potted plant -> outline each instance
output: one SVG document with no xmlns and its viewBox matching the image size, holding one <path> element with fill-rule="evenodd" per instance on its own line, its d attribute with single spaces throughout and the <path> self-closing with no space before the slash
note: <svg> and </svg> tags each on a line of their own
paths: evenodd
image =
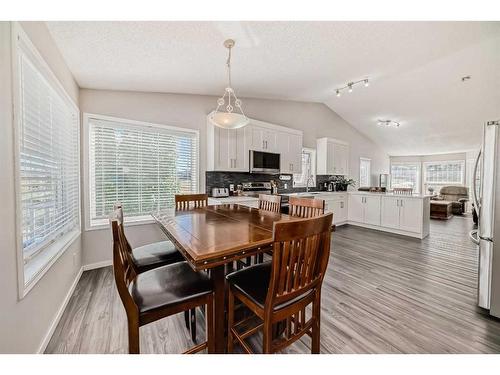
<svg viewBox="0 0 500 375">
<path fill-rule="evenodd" d="M 353 186 L 353 188 L 356 184 L 356 182 L 352 179 L 347 178 L 344 176 L 334 176 L 330 179 L 335 185 L 335 190 L 338 191 L 347 191 L 348 186 Z"/>
</svg>

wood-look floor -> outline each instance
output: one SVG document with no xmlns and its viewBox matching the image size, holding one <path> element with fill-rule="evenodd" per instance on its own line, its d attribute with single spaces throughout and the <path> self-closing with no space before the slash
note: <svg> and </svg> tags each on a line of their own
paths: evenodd
<svg viewBox="0 0 500 375">
<path fill-rule="evenodd" d="M 454 217 L 447 221 L 432 221 L 430 235 L 424 241 L 351 226 L 340 227 L 333 234 L 332 254 L 322 293 L 321 353 L 500 353 L 500 320 L 491 318 L 476 306 L 477 265 L 478 259 L 477 250 L 466 236 L 473 223 L 468 217 Z M 80 281 L 47 348 L 45 353 L 127 353 L 126 317 L 114 285 L 111 267 L 84 272 Z M 183 315 L 179 314 L 141 328 L 141 353 L 180 353 L 192 344 L 184 324 Z M 293 353 L 309 353 L 310 338 L 306 336 L 286 351 Z M 198 338 L 204 338 L 203 319 L 198 310 Z M 255 348 L 259 347 L 260 341 L 257 336 L 252 343 Z"/>
</svg>

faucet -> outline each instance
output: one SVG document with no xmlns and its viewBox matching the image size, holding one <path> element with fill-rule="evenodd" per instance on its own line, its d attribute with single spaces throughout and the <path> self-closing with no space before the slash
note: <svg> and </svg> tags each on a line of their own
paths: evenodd
<svg viewBox="0 0 500 375">
<path fill-rule="evenodd" d="M 309 175 L 309 176 L 306 181 L 306 192 L 309 192 L 309 182 L 311 181 L 313 184 L 314 180 L 312 175 Z"/>
</svg>

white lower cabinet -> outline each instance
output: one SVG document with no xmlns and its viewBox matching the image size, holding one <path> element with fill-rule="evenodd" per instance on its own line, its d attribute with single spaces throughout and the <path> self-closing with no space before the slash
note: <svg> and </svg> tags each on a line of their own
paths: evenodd
<svg viewBox="0 0 500 375">
<path fill-rule="evenodd" d="M 400 217 L 399 198 L 389 197 L 382 197 L 381 214 L 381 225 L 386 227 L 395 229 L 399 228 Z"/>
<path fill-rule="evenodd" d="M 422 215 L 423 211 L 423 200 L 417 199 L 401 199 L 400 208 L 400 229 L 405 231 L 414 232 L 421 232 L 423 223 Z"/>
<path fill-rule="evenodd" d="M 347 221 L 348 215 L 348 209 L 347 198 L 346 194 L 341 196 L 337 196 L 333 198 L 326 197 L 320 197 L 317 199 L 323 199 L 325 202 L 325 213 L 333 213 L 333 225 L 339 225 L 343 224 Z"/>
<path fill-rule="evenodd" d="M 360 195 L 354 194 L 349 196 L 348 213 L 349 221 L 352 221 L 372 225 L 380 225 L 380 197 L 376 196 L 364 195 Z"/>
</svg>

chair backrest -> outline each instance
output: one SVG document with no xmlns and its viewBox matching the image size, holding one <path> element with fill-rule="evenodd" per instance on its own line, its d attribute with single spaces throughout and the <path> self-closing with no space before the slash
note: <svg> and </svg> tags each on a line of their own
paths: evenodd
<svg viewBox="0 0 500 375">
<path fill-rule="evenodd" d="M 281 196 L 277 195 L 261 194 L 259 194 L 259 209 L 265 210 L 267 211 L 279 213 L 281 209 Z"/>
<path fill-rule="evenodd" d="M 120 215 L 122 215 L 121 208 L 114 210 L 109 219 L 111 227 L 113 240 L 113 267 L 115 282 L 121 299 L 126 309 L 135 305 L 135 304 L 129 292 L 128 287 L 130 283 L 136 276 L 136 272 L 133 266 L 128 248 L 129 246 L 124 233 L 122 220 Z"/>
<path fill-rule="evenodd" d="M 208 204 L 208 194 L 180 194 L 175 196 L 175 209 L 178 210 L 190 210 L 190 209 L 206 207 Z"/>
<path fill-rule="evenodd" d="M 110 217 L 111 218 L 112 217 L 117 220 L 119 225 L 118 227 L 122 234 L 125 247 L 127 251 L 127 252 L 131 253 L 132 252 L 132 248 L 125 235 L 124 226 L 124 221 L 123 206 L 121 202 L 115 202 L 113 206 L 113 211 Z"/>
<path fill-rule="evenodd" d="M 333 214 L 329 213 L 314 218 L 275 222 L 273 230 L 273 252 L 271 277 L 266 302 L 266 309 L 272 310 L 275 306 L 296 298 L 315 288 L 320 286 L 327 268 L 330 250 L 331 229 Z"/>
<path fill-rule="evenodd" d="M 298 217 L 307 218 L 315 217 L 324 214 L 325 201 L 321 199 L 304 198 L 296 197 L 289 197 L 289 215 Z"/>
<path fill-rule="evenodd" d="M 396 194 L 411 195 L 413 192 L 413 188 L 393 188 L 393 193 Z"/>
</svg>

